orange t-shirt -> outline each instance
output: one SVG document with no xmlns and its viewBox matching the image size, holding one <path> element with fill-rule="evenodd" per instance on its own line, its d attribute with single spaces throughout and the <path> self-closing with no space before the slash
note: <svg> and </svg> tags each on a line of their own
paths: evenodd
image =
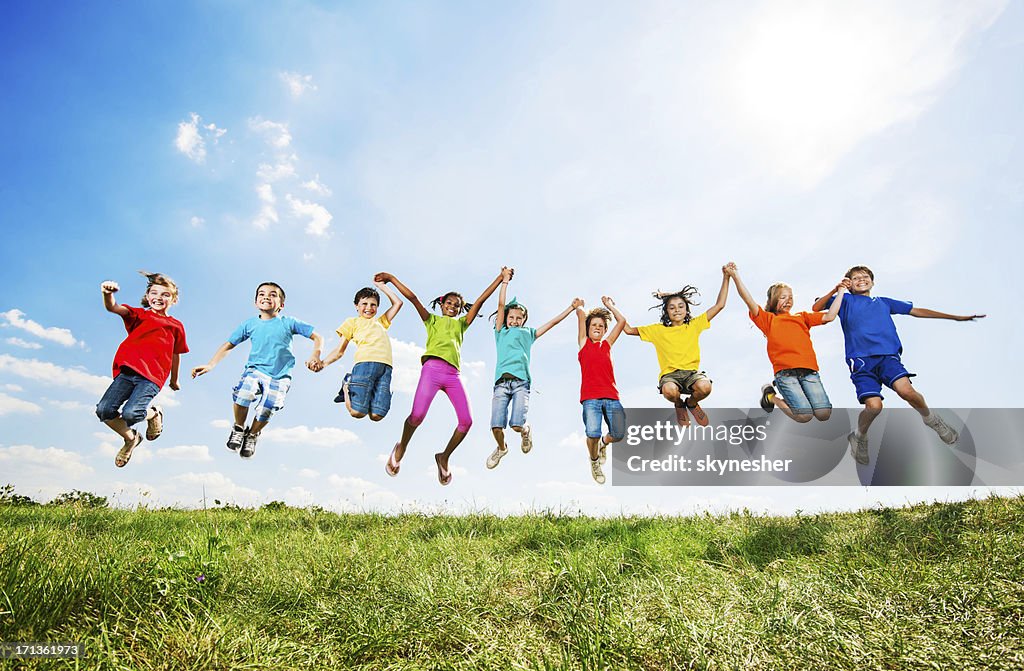
<svg viewBox="0 0 1024 671">
<path fill-rule="evenodd" d="M 825 312 L 808 312 L 775 314 L 762 309 L 756 315 L 750 314 L 751 319 L 767 338 L 767 353 L 776 373 L 782 370 L 798 368 L 803 368 L 818 371 L 818 365 L 809 333 L 811 327 L 821 325 Z"/>
</svg>

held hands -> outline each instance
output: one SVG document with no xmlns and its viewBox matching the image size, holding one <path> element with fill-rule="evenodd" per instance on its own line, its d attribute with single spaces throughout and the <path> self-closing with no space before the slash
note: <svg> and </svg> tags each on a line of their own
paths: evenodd
<svg viewBox="0 0 1024 671">
<path fill-rule="evenodd" d="M 386 283 L 394 281 L 394 277 L 392 274 L 385 272 L 379 272 L 374 275 L 373 280 L 374 284 L 381 283 L 387 284 Z"/>
<path fill-rule="evenodd" d="M 601 299 L 603 305 L 610 310 L 614 309 L 615 303 L 613 299 L 609 296 L 602 296 Z"/>
<path fill-rule="evenodd" d="M 510 282 L 514 275 L 514 268 L 503 266 L 501 270 L 501 274 L 502 282 L 506 284 Z"/>
<path fill-rule="evenodd" d="M 317 356 L 313 355 L 306 363 L 308 369 L 313 372 L 318 372 L 322 370 L 325 366 L 324 362 Z"/>
<path fill-rule="evenodd" d="M 849 278 L 844 277 L 835 287 L 833 291 L 838 292 L 844 289 L 848 291 L 851 289 L 852 284 Z"/>
<path fill-rule="evenodd" d="M 101 285 L 101 289 L 102 293 L 107 294 L 111 294 L 115 293 L 119 290 L 119 286 L 116 282 L 112 281 L 104 281 Z"/>
<path fill-rule="evenodd" d="M 375 286 L 383 291 L 385 287 L 386 282 L 381 280 L 378 280 L 376 275 L 372 283 Z"/>
<path fill-rule="evenodd" d="M 723 274 L 729 277 L 735 278 L 738 273 L 738 268 L 734 262 L 731 261 L 722 266 L 722 270 Z"/>
<path fill-rule="evenodd" d="M 570 308 L 574 309 L 581 308 L 584 304 L 584 299 L 577 297 L 572 300 Z"/>
</svg>

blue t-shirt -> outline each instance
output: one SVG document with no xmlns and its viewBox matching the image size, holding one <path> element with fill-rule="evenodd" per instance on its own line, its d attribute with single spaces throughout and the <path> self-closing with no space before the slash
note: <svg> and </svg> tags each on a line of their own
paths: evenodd
<svg viewBox="0 0 1024 671">
<path fill-rule="evenodd" d="M 531 380 L 529 371 L 530 355 L 531 348 L 536 339 L 536 329 L 529 327 L 504 327 L 499 330 L 495 330 L 495 336 L 497 348 L 497 358 L 495 382 L 507 373 L 527 382 Z"/>
<path fill-rule="evenodd" d="M 902 353 L 902 346 L 891 314 L 909 314 L 914 305 L 910 302 L 901 301 L 883 297 L 876 297 L 848 293 L 844 297 L 838 314 L 844 334 L 846 359 L 880 355 L 897 355 Z M 826 304 L 826 309 L 832 305 L 834 296 Z"/>
<path fill-rule="evenodd" d="M 291 341 L 294 334 L 310 337 L 314 330 L 312 325 L 288 316 L 279 316 L 272 319 L 266 320 L 255 317 L 249 319 L 238 326 L 228 339 L 231 344 L 236 346 L 247 339 L 251 340 L 251 348 L 246 367 L 254 369 L 276 379 L 290 377 L 290 373 L 295 363 L 295 358 L 291 350 Z"/>
</svg>

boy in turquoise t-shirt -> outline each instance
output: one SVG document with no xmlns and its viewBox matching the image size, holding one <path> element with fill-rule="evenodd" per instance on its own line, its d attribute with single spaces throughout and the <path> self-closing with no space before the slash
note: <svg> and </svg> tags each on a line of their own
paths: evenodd
<svg viewBox="0 0 1024 671">
<path fill-rule="evenodd" d="M 277 283 L 267 282 L 258 285 L 255 302 L 260 314 L 240 324 L 213 356 L 209 362 L 192 370 L 192 377 L 196 378 L 210 371 L 236 346 L 246 340 L 251 340 L 251 348 L 244 372 L 233 390 L 233 408 L 234 424 L 226 445 L 233 451 L 237 450 L 242 458 L 251 458 L 254 454 L 258 437 L 273 413 L 282 409 L 291 383 L 291 371 L 296 361 L 291 349 L 292 336 L 298 334 L 311 339 L 314 343 L 314 352 L 306 364 L 311 371 L 318 371 L 324 366 L 319 357 L 324 339 L 309 324 L 291 317 L 283 317 L 278 314 L 284 305 L 285 292 Z M 246 427 L 249 408 L 258 399 L 257 407 L 251 426 Z"/>
<path fill-rule="evenodd" d="M 494 392 L 492 398 L 491 429 L 498 446 L 486 461 L 487 468 L 494 469 L 507 452 L 504 432 L 506 425 L 521 434 L 521 449 L 524 454 L 532 450 L 532 430 L 526 419 L 529 406 L 529 397 L 532 380 L 529 369 L 531 348 L 536 340 L 554 326 L 563 320 L 583 302 L 578 298 L 568 307 L 547 323 L 536 329 L 524 326 L 529 315 L 527 308 L 514 299 L 506 304 L 507 286 L 512 277 L 510 273 L 504 275 L 499 293 L 498 309 L 495 314 L 495 336 L 497 351 Z"/>
</svg>

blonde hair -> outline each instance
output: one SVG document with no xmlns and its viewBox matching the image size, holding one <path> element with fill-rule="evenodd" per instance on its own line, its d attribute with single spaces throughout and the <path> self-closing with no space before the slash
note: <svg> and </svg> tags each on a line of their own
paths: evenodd
<svg viewBox="0 0 1024 671">
<path fill-rule="evenodd" d="M 150 306 L 146 296 L 152 286 L 157 285 L 167 287 L 171 292 L 174 303 L 178 302 L 179 293 L 177 285 L 172 279 L 165 275 L 158 273 L 151 273 L 139 270 L 138 273 L 147 278 L 147 286 L 141 301 L 142 307 L 149 308 Z"/>
<path fill-rule="evenodd" d="M 585 329 L 589 334 L 589 328 L 592 320 L 596 318 L 601 319 L 605 322 L 606 328 L 608 327 L 612 318 L 612 313 L 607 308 L 601 307 L 595 307 L 587 313 L 585 321 Z"/>
<path fill-rule="evenodd" d="M 792 292 L 792 287 L 785 283 L 779 282 L 770 286 L 767 291 L 767 301 L 765 306 L 765 310 L 771 313 L 777 314 L 779 298 L 779 295 L 782 289 L 787 288 Z"/>
</svg>

